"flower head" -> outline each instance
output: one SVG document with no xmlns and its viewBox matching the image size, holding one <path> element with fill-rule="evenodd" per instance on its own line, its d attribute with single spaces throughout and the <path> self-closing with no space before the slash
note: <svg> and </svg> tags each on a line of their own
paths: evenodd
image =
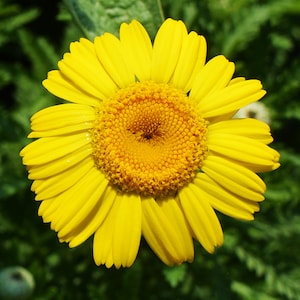
<svg viewBox="0 0 300 300">
<path fill-rule="evenodd" d="M 93 249 L 95 264 L 120 267 L 133 265 L 138 251 L 142 235 L 153 250 L 164 263 L 171 265 L 194 260 L 193 238 L 199 241 L 210 254 L 223 243 L 223 233 L 215 209 L 237 219 L 252 220 L 253 214 L 259 210 L 258 202 L 264 200 L 265 184 L 256 173 L 273 170 L 279 167 L 279 154 L 267 145 L 272 141 L 269 125 L 255 119 L 232 119 L 233 115 L 242 107 L 263 97 L 265 93 L 259 80 L 232 79 L 235 65 L 222 56 L 215 57 L 206 63 L 206 43 L 204 37 L 194 32 L 188 33 L 183 22 L 167 19 L 159 29 L 153 44 L 143 26 L 137 20 L 120 26 L 120 39 L 108 33 L 95 38 L 94 42 L 84 39 L 70 44 L 70 50 L 58 64 L 59 70 L 50 71 L 43 84 L 51 93 L 70 102 L 50 107 L 36 113 L 31 120 L 32 131 L 28 137 L 38 138 L 22 150 L 23 162 L 28 167 L 29 178 L 33 180 L 32 189 L 36 194 L 36 200 L 40 201 L 39 214 L 58 234 L 59 240 L 75 247 L 94 235 Z"/>
<path fill-rule="evenodd" d="M 261 102 L 253 102 L 240 109 L 234 116 L 234 118 L 254 118 L 262 121 L 268 124 L 269 124 L 271 123 L 271 119 L 269 111 L 267 107 Z"/>
</svg>

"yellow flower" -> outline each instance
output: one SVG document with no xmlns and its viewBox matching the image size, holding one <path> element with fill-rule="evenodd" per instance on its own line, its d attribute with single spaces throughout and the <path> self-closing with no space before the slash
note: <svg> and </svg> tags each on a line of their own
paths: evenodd
<svg viewBox="0 0 300 300">
<path fill-rule="evenodd" d="M 161 260 L 168 265 L 179 264 L 185 261 L 192 262 L 194 255 L 193 238 L 199 241 L 210 254 L 223 243 L 223 233 L 215 209 L 233 218 L 252 220 L 253 214 L 259 210 L 258 202 L 264 200 L 265 184 L 256 173 L 273 170 L 279 167 L 279 154 L 267 145 L 272 142 L 269 125 L 255 119 L 232 119 L 233 115 L 242 107 L 263 97 L 265 93 L 259 80 L 232 79 L 235 65 L 222 56 L 215 57 L 206 63 L 206 40 L 195 32 L 188 33 L 183 22 L 167 19 L 160 28 L 155 38 L 153 45 L 144 27 L 137 20 L 120 26 L 120 39 L 108 33 L 95 38 L 94 43 L 83 38 L 78 42 L 71 43 L 70 50 L 58 64 L 59 70 L 50 71 L 43 85 L 53 94 L 70 102 L 50 107 L 37 112 L 32 118 L 30 138 L 38 138 L 22 150 L 23 162 L 28 167 L 29 179 L 33 180 L 32 189 L 36 194 L 36 200 L 40 201 L 39 214 L 45 222 L 51 222 L 51 228 L 57 232 L 60 241 L 69 243 L 69 247 L 75 247 L 94 235 L 93 246 L 94 259 L 97 265 L 130 267 L 136 258 L 142 236 Z"/>
</svg>

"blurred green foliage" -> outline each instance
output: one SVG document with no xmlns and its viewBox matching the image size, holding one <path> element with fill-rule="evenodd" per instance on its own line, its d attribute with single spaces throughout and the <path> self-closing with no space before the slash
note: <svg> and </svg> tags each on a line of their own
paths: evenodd
<svg viewBox="0 0 300 300">
<path fill-rule="evenodd" d="M 89 39 L 93 40 L 95 36 L 108 32 L 118 35 L 119 29 L 121 23 L 130 21 L 133 19 L 138 19 L 147 29 L 150 34 L 155 34 L 163 19 L 163 13 L 160 6 L 156 0 L 121 0 L 123 1 L 115 0 L 64 0 L 64 2 L 69 9 L 76 22 L 83 32 Z"/>
<path fill-rule="evenodd" d="M 195 263 L 170 268 L 163 265 L 142 241 L 139 257 L 132 268 L 118 270 L 95 267 L 92 257 L 92 240 L 74 249 L 58 242 L 55 234 L 37 215 L 37 205 L 31 192 L 27 174 L 18 155 L 20 149 L 29 142 L 26 137 L 30 130 L 30 115 L 42 108 L 60 101 L 41 88 L 41 83 L 50 69 L 56 68 L 57 62 L 68 49 L 68 44 L 81 37 L 83 28 L 78 29 L 64 3 L 76 5 L 76 1 L 12 1 L 0 0 L 0 197 L 0 268 L 12 265 L 22 265 L 32 272 L 37 282 L 33 300 L 130 299 L 182 299 L 259 300 L 300 299 L 300 260 L 299 256 L 300 234 L 300 162 L 298 133 L 300 129 L 300 0 L 214 0 L 210 1 L 188 0 L 177 1 L 162 0 L 162 6 L 165 16 L 183 20 L 190 30 L 194 30 L 208 38 L 208 57 L 223 53 L 236 64 L 236 75 L 260 79 L 269 93 L 263 100 L 271 112 L 274 141 L 273 146 L 281 152 L 281 168 L 270 174 L 262 174 L 268 186 L 266 196 L 267 200 L 261 204 L 261 212 L 257 214 L 254 222 L 242 222 L 220 215 L 225 234 L 225 244 L 212 255 L 208 255 L 197 242 Z M 151 1 L 137 1 L 136 16 L 142 15 L 147 16 L 149 22 L 157 26 L 158 16 L 153 14 Z M 118 2 L 112 1 L 114 9 L 118 11 L 117 2 L 124 11 L 124 20 L 135 15 L 134 11 L 126 15 L 126 3 L 133 2 L 123 0 Z M 106 26 L 100 19 L 95 28 L 100 32 L 115 30 L 113 21 Z M 97 22 L 97 15 L 90 15 L 90 22 Z M 72 12 L 76 19 L 76 7 Z"/>
</svg>

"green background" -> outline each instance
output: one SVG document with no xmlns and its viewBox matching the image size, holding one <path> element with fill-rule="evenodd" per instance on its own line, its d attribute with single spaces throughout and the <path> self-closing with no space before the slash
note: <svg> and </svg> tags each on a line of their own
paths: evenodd
<svg viewBox="0 0 300 300">
<path fill-rule="evenodd" d="M 260 79 L 268 93 L 263 101 L 270 111 L 272 132 L 275 140 L 272 146 L 281 152 L 281 168 L 274 172 L 262 175 L 268 186 L 266 197 L 254 222 L 243 222 L 219 215 L 225 234 L 225 244 L 212 255 L 206 253 L 199 244 L 195 242 L 195 263 L 170 268 L 163 265 L 143 241 L 136 261 L 131 268 L 118 270 L 95 266 L 92 256 L 92 239 L 73 250 L 58 242 L 56 235 L 37 215 L 38 204 L 34 201 L 26 171 L 18 154 L 20 149 L 30 141 L 26 137 L 30 130 L 29 120 L 31 115 L 40 109 L 60 102 L 42 87 L 41 82 L 46 76 L 48 71 L 57 67 L 57 62 L 68 49 L 70 43 L 85 35 L 91 38 L 106 31 L 117 33 L 120 22 L 137 18 L 143 22 L 153 37 L 162 19 L 162 13 L 156 1 L 68 0 L 64 2 L 56 0 L 46 1 L 37 0 L 19 1 L 0 0 L 0 217 L 0 269 L 12 265 L 20 265 L 28 269 L 35 277 L 36 285 L 32 300 L 130 299 L 178 299 L 263 300 L 300 299 L 300 258 L 299 254 L 300 236 L 300 158 L 299 154 L 300 102 L 300 0 L 213 0 L 209 1 L 185 0 L 162 0 L 161 6 L 164 16 L 183 20 L 189 29 L 205 35 L 208 43 L 208 58 L 222 53 L 237 64 L 235 76 Z"/>
</svg>

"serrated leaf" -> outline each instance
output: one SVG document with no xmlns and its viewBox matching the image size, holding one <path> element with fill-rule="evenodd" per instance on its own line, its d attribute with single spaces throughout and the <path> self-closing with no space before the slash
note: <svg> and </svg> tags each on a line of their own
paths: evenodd
<svg viewBox="0 0 300 300">
<path fill-rule="evenodd" d="M 120 24 L 123 22 L 129 22 L 134 19 L 136 19 L 142 23 L 147 29 L 151 37 L 153 37 L 163 19 L 159 0 L 125 0 L 121 1 L 117 0 L 63 0 L 71 12 L 74 18 L 84 33 L 89 39 L 93 40 L 95 36 L 101 35 L 105 32 L 109 32 L 118 35 Z"/>
</svg>

